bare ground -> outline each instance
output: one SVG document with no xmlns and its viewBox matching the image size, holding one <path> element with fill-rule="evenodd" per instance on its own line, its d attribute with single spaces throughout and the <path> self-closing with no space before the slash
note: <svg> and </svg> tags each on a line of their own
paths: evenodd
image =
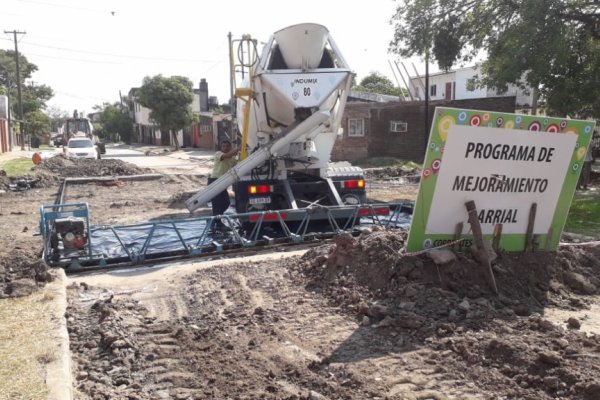
<svg viewBox="0 0 600 400">
<path fill-rule="evenodd" d="M 125 273 L 71 277 L 67 318 L 77 399 L 593 399 L 600 398 L 600 336 L 591 332 L 600 288 L 600 250 L 596 247 L 566 247 L 554 253 L 501 254 L 493 267 L 500 294 L 493 295 L 478 263 L 468 254 L 458 254 L 455 260 L 439 266 L 426 256 L 402 257 L 407 232 L 376 230 L 358 237 L 340 236 L 332 243 L 311 249 L 302 255 L 190 263 L 163 268 Z M 63 167 L 45 174 L 33 189 L 1 194 L 0 210 L 4 231 L 0 244 L 0 291 L 4 297 L 25 295 L 53 277 L 39 260 L 42 239 L 31 236 L 37 229 L 40 204 L 53 204 Z M 129 182 L 112 186 L 89 184 L 69 187 L 67 201 L 89 201 L 93 223 L 126 223 L 185 214 L 181 200 L 206 182 L 203 177 L 170 175 L 156 181 Z M 375 199 L 399 200 L 411 197 L 417 188 L 398 194 L 385 177 L 378 177 L 368 196 Z M 112 169 L 127 169 L 126 174 L 148 173 L 111 160 L 99 160 L 84 173 L 109 175 Z M 562 320 L 548 318 L 558 312 Z"/>
</svg>

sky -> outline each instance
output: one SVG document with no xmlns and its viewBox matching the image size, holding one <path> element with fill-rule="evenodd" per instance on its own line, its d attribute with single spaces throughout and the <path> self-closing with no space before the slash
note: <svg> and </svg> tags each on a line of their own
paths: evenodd
<svg viewBox="0 0 600 400">
<path fill-rule="evenodd" d="M 71 113 L 74 109 L 88 113 L 97 105 L 116 102 L 132 88 L 141 86 L 144 77 L 161 74 L 167 77 L 176 75 L 189 77 L 196 89 L 202 77 L 208 81 L 209 96 L 216 96 L 220 104 L 228 101 L 230 90 L 228 33 L 236 40 L 246 33 L 264 44 L 272 33 L 290 25 L 307 22 L 325 25 L 351 68 L 357 75 L 357 82 L 372 72 L 382 73 L 395 83 L 396 79 L 390 63 L 403 61 L 413 76 L 413 64 L 420 74 L 425 73 L 421 58 L 401 59 L 387 51 L 393 36 L 393 25 L 389 22 L 397 7 L 395 0 L 376 0 L 356 2 L 345 0 L 304 0 L 297 2 L 278 0 L 219 0 L 215 1 L 173 0 L 164 1 L 150 0 L 2 0 L 0 11 L 0 49 L 14 50 L 13 34 L 3 32 L 17 30 L 26 34 L 17 35 L 19 52 L 39 68 L 27 83 L 49 85 L 56 94 L 47 104 Z"/>
</svg>

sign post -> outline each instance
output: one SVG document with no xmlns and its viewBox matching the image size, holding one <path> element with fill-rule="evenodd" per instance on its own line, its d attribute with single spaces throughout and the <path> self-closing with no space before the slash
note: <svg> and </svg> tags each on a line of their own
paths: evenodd
<svg viewBox="0 0 600 400">
<path fill-rule="evenodd" d="M 438 107 L 435 112 L 406 251 L 415 251 L 440 246 L 453 241 L 457 224 L 468 226 L 468 216 L 464 204 L 473 200 L 477 205 L 477 215 L 483 236 L 488 240 L 492 239 L 497 225 L 502 224 L 502 234 L 497 247 L 505 251 L 523 251 L 533 234 L 543 246 L 538 250 L 555 250 L 564 226 L 586 153 L 594 131 L 594 122 L 588 121 Z M 459 249 L 468 248 L 473 242 L 473 234 L 463 233 Z M 530 224 L 530 210 L 536 203 L 535 220 Z"/>
</svg>

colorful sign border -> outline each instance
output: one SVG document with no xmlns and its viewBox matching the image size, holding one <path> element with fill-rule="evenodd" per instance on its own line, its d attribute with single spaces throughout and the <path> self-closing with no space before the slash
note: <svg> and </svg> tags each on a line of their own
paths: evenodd
<svg viewBox="0 0 600 400">
<path fill-rule="evenodd" d="M 433 119 L 416 202 L 407 245 L 407 251 L 412 252 L 440 246 L 453 241 L 453 234 L 426 234 L 426 227 L 437 183 L 437 174 L 443 163 L 444 149 L 450 125 L 480 126 L 498 129 L 500 135 L 504 129 L 563 134 L 574 134 L 578 136 L 571 160 L 556 207 L 551 225 L 551 238 L 546 234 L 539 235 L 538 242 L 539 250 L 548 249 L 555 251 L 564 227 L 586 153 L 594 132 L 595 122 L 590 121 L 485 111 L 477 110 L 437 107 Z M 508 234 L 501 237 L 500 248 L 506 251 L 522 251 L 525 247 L 524 234 Z M 463 249 L 471 245 L 473 236 L 466 234 L 458 247 Z M 491 240 L 493 235 L 484 235 L 484 240 Z M 468 226 L 462 231 L 469 231 Z"/>
</svg>

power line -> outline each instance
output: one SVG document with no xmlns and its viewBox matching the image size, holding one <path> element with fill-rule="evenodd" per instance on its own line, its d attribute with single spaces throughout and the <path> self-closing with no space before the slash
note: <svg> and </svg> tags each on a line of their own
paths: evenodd
<svg viewBox="0 0 600 400">
<path fill-rule="evenodd" d="M 71 61 L 88 63 L 97 64 L 104 64 L 119 65 L 123 65 L 123 63 L 121 62 L 104 61 L 100 61 L 88 59 L 80 59 L 72 58 L 57 56 L 52 56 L 33 53 L 28 53 L 26 54 L 33 56 L 45 58 L 58 59 L 56 60 Z"/>
<path fill-rule="evenodd" d="M 189 62 L 212 63 L 216 61 L 216 60 L 185 59 L 168 58 L 137 56 L 110 53 L 96 52 L 84 50 L 79 50 L 60 47 L 47 45 L 43 45 L 24 41 L 21 43 L 31 46 L 46 48 L 84 54 L 97 55 L 115 57 L 136 59 L 147 60 L 166 61 L 185 62 Z M 5 40 L 9 40 L 10 39 L 2 38 Z"/>
<path fill-rule="evenodd" d="M 78 10 L 93 12 L 99 12 L 104 13 L 109 12 L 106 10 L 94 9 L 90 8 L 80 7 L 63 4 L 57 3 L 50 3 L 42 1 L 32 0 L 17 0 L 18 2 L 44 5 L 54 7 L 71 9 Z"/>
</svg>

